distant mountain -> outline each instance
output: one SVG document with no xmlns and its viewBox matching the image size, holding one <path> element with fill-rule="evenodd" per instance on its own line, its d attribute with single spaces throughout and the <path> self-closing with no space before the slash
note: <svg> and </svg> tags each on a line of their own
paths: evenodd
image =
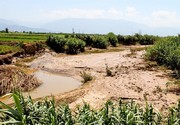
<svg viewBox="0 0 180 125">
<path fill-rule="evenodd" d="M 11 31 L 24 31 L 43 32 L 58 32 L 72 33 L 73 31 L 77 33 L 90 33 L 105 34 L 109 32 L 114 32 L 115 34 L 130 35 L 134 34 L 135 33 L 148 34 L 164 36 L 171 35 L 175 35 L 180 34 L 180 29 L 176 28 L 155 28 L 149 27 L 143 24 L 135 22 L 125 20 L 121 20 L 101 19 L 63 19 L 55 21 L 50 22 L 43 25 L 40 25 L 39 28 L 34 28 L 27 26 L 17 25 L 20 24 L 20 23 L 7 20 L 3 19 L 0 18 L 0 30 L 5 30 L 3 29 L 7 28 Z"/>
<path fill-rule="evenodd" d="M 19 25 L 16 23 L 15 22 L 3 19 L 0 19 L 0 30 L 5 30 L 3 29 L 8 28 L 10 32 L 11 31 L 25 31 L 29 32 L 27 31 L 38 32 L 49 32 L 51 31 L 43 28 L 33 28 Z"/>
<path fill-rule="evenodd" d="M 141 32 L 143 34 L 148 34 L 164 36 L 169 35 L 177 35 L 177 33 L 180 33 L 180 29 L 166 28 L 153 28 L 146 26 L 146 25 L 130 21 L 124 20 L 120 20 L 102 19 L 62 19 L 52 22 L 51 22 L 41 26 L 41 27 L 45 27 L 47 29 L 57 32 L 65 32 L 72 33 L 73 31 L 73 30 L 77 33 L 96 33 L 105 34 L 109 32 L 114 32 L 115 34 L 130 35 Z"/>
<path fill-rule="evenodd" d="M 140 31 L 142 32 L 146 32 L 147 26 L 145 25 L 139 24 L 137 23 L 124 20 L 119 20 L 101 19 L 64 19 L 60 20 L 48 23 L 40 27 L 45 27 L 48 29 L 50 29 L 57 32 L 67 32 L 72 33 L 73 30 L 73 28 L 76 33 L 96 33 L 105 34 L 112 31 L 113 32 L 117 34 L 131 34 L 136 33 Z"/>
</svg>

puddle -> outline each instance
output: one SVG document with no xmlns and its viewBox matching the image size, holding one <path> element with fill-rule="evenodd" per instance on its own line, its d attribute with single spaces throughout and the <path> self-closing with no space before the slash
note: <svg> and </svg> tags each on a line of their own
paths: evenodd
<svg viewBox="0 0 180 125">
<path fill-rule="evenodd" d="M 40 71 L 42 70 L 35 72 L 35 74 L 34 74 L 37 78 L 39 80 L 42 82 L 42 85 L 41 85 L 35 89 L 29 92 L 25 92 L 22 94 L 26 96 L 30 94 L 33 99 L 36 98 L 48 96 L 57 94 L 70 91 L 79 87 L 82 83 L 77 80 L 70 77 L 62 76 L 44 71 Z M 2 98 L 0 98 L 0 101 L 2 101 L 6 103 L 10 103 L 12 100 L 11 101 L 7 98 L 10 96 L 6 96 Z"/>
<path fill-rule="evenodd" d="M 34 74 L 37 78 L 39 80 L 42 82 L 42 85 L 41 85 L 37 88 L 30 92 L 28 92 L 32 97 L 33 98 L 37 98 L 46 96 L 51 95 L 57 94 L 69 91 L 79 87 L 82 83 L 77 80 L 74 79 L 70 77 L 63 76 L 57 75 L 59 74 L 54 74 L 44 71 L 40 71 L 42 70 L 38 71 Z M 25 94 L 27 94 L 26 92 Z"/>
</svg>

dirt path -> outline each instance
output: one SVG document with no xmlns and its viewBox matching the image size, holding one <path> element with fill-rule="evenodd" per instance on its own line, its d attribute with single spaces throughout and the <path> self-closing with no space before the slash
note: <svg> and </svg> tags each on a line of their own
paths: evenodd
<svg viewBox="0 0 180 125">
<path fill-rule="evenodd" d="M 133 99 L 139 103 L 144 105 L 145 101 L 144 98 L 145 98 L 156 107 L 162 110 L 166 108 L 170 105 L 175 104 L 180 97 L 174 94 L 168 93 L 164 91 L 166 87 L 165 83 L 169 81 L 166 76 L 166 73 L 160 70 L 153 70 L 153 68 L 147 68 L 143 58 L 145 51 L 138 51 L 134 53 L 127 48 L 123 51 L 115 52 L 103 53 L 82 55 L 66 56 L 55 56 L 49 53 L 47 53 L 40 57 L 36 59 L 31 63 L 29 65 L 33 68 L 37 68 L 45 70 L 62 74 L 68 75 L 82 81 L 82 79 L 79 72 L 84 70 L 90 73 L 94 77 L 93 81 L 73 91 L 61 94 L 55 96 L 56 100 L 69 102 L 72 107 L 76 106 L 78 104 L 82 104 L 83 101 L 87 102 L 91 105 L 96 108 L 100 106 L 109 99 L 116 100 L 120 97 L 124 99 Z M 106 76 L 106 64 L 110 68 L 115 75 L 111 77 Z"/>
</svg>

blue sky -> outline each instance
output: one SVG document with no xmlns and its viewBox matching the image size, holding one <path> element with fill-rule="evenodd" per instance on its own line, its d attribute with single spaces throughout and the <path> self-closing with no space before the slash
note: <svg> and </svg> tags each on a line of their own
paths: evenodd
<svg viewBox="0 0 180 125">
<path fill-rule="evenodd" d="M 151 27 L 165 27 L 180 28 L 180 10 L 179 6 L 180 4 L 180 0 L 0 0 L 0 18 L 11 20 L 22 23 L 22 24 L 37 25 L 61 19 L 70 18 L 77 18 L 100 19 L 112 19 L 116 20 L 123 19 L 137 22 L 145 24 Z"/>
</svg>

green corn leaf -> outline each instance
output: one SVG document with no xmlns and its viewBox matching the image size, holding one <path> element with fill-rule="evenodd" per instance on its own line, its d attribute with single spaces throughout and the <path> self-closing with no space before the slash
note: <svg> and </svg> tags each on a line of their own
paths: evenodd
<svg viewBox="0 0 180 125">
<path fill-rule="evenodd" d="M 23 113 L 22 112 L 22 107 L 20 103 L 19 97 L 15 94 L 13 94 L 13 98 L 15 102 L 17 109 L 21 116 L 21 118 Z"/>
<path fill-rule="evenodd" d="M 7 121 L 5 122 L 1 122 L 0 124 L 4 125 L 15 124 L 19 125 L 23 125 L 24 124 L 20 121 Z"/>
<path fill-rule="evenodd" d="M 17 120 L 21 120 L 21 116 L 16 110 L 6 109 L 0 109 L 0 113 L 2 113 L 6 114 L 11 117 Z"/>
</svg>

